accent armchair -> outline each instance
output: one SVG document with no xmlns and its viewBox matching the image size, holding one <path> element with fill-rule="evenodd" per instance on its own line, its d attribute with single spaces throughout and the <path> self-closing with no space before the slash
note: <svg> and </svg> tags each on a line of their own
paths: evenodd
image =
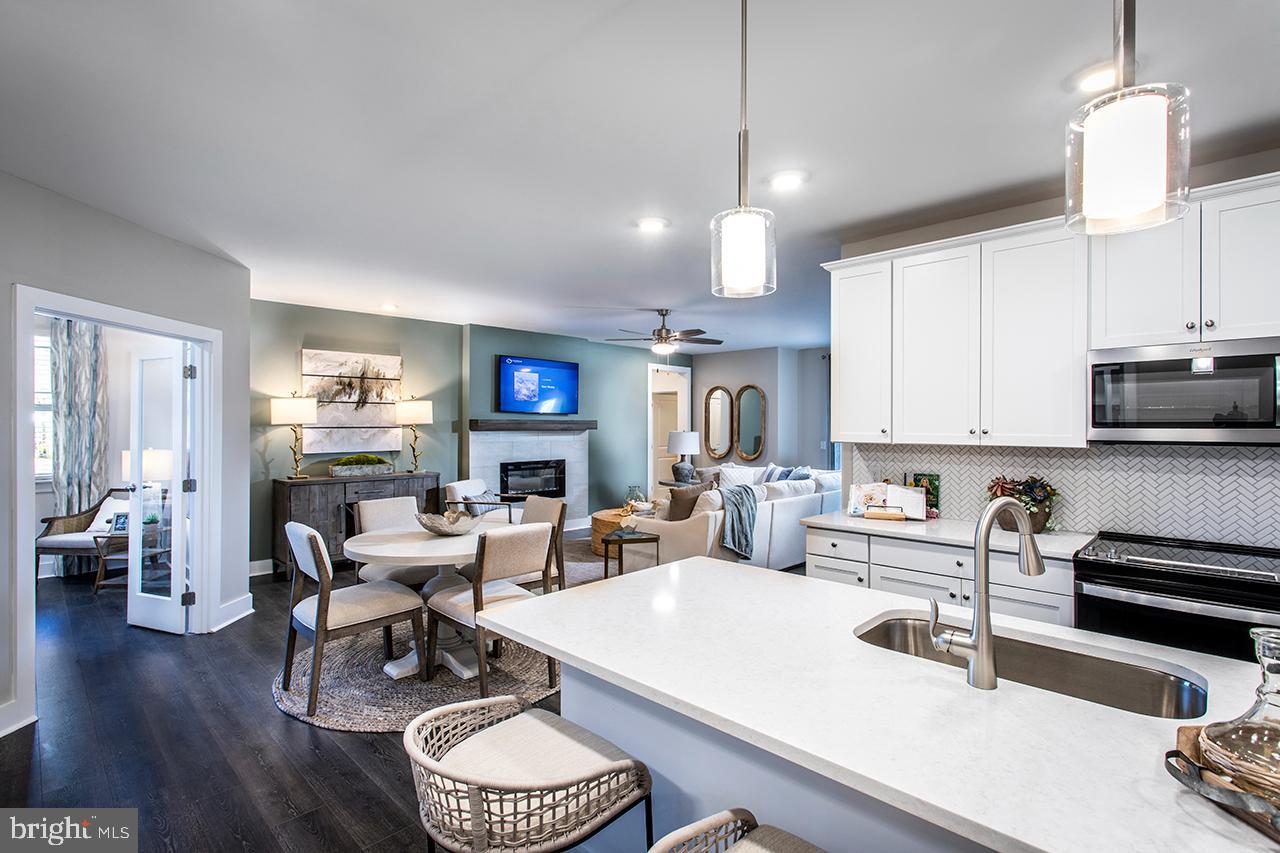
<svg viewBox="0 0 1280 853">
<path fill-rule="evenodd" d="M 40 520 L 46 526 L 37 537 L 34 550 L 37 572 L 40 556 L 68 556 L 98 559 L 99 553 L 95 543 L 95 532 L 104 534 L 110 532 L 105 528 L 100 531 L 89 531 L 99 512 L 108 500 L 128 499 L 129 490 L 124 488 L 112 488 L 96 503 L 87 509 L 75 514 L 45 517 Z"/>
</svg>

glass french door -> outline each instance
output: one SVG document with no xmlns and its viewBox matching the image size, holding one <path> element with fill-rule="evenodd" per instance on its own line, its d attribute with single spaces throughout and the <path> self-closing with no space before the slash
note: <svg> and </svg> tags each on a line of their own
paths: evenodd
<svg viewBox="0 0 1280 853">
<path fill-rule="evenodd" d="M 192 429 L 192 394 L 183 370 L 187 345 L 177 340 L 152 350 L 135 352 L 132 358 L 130 432 L 127 471 L 131 492 L 129 517 L 127 522 L 128 556 L 127 623 L 178 634 L 186 631 L 186 610 L 182 599 L 188 583 L 190 530 L 189 494 L 182 490 L 189 463 Z"/>
</svg>

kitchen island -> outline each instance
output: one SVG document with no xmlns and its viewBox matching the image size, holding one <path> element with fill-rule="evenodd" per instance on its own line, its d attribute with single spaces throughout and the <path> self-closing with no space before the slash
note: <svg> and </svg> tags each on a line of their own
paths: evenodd
<svg viewBox="0 0 1280 853">
<path fill-rule="evenodd" d="M 1003 680 L 994 692 L 967 687 L 963 670 L 870 645 L 854 635 L 888 615 L 924 614 L 922 600 L 706 558 L 693 558 L 480 613 L 480 624 L 562 661 L 562 713 L 648 763 L 653 773 L 656 834 L 726 808 L 740 806 L 831 851 L 998 849 L 1003 850 L 1272 850 L 1265 837 L 1182 788 L 1162 767 L 1181 721 L 1149 717 Z M 1259 670 L 1249 664 L 997 615 L 995 633 L 1127 661 L 1152 663 L 1208 688 L 1208 710 L 1201 722 L 1234 717 L 1251 704 Z M 592 851 L 634 851 L 644 848 L 639 817 L 628 815 L 583 847 Z M 965 627 L 969 611 L 944 606 L 944 622 Z"/>
</svg>

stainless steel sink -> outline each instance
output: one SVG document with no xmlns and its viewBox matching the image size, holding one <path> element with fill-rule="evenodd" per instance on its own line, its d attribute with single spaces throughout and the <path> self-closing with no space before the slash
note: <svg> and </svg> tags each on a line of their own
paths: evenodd
<svg viewBox="0 0 1280 853">
<path fill-rule="evenodd" d="M 1156 669 L 995 635 L 994 642 L 1000 678 L 1143 715 L 1176 719 L 1196 718 L 1204 713 L 1207 701 L 1206 689 L 1182 677 Z M 966 667 L 966 661 L 957 656 L 937 651 L 932 644 L 928 621 L 923 618 L 898 617 L 886 619 L 856 634 L 860 640 L 889 650 L 944 663 L 959 668 Z"/>
</svg>

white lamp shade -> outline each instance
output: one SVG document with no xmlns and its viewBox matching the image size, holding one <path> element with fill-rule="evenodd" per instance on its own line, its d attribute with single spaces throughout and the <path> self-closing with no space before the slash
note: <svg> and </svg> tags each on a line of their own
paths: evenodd
<svg viewBox="0 0 1280 853">
<path fill-rule="evenodd" d="M 144 448 L 142 455 L 142 468 L 141 479 L 146 482 L 161 482 L 171 480 L 173 475 L 173 451 L 169 449 Z M 131 451 L 127 449 L 122 451 L 122 479 L 126 481 L 132 479 L 132 470 Z"/>
<path fill-rule="evenodd" d="M 288 398 L 272 398 L 270 403 L 271 424 L 276 425 L 313 424 L 317 422 L 317 399 L 312 397 L 290 397 Z"/>
<path fill-rule="evenodd" d="M 766 295 L 776 291 L 776 266 L 773 213 L 767 210 L 749 207 L 740 207 L 724 211 L 714 217 L 711 224 L 713 234 L 712 255 L 712 290 L 714 295 L 729 298 L 748 298 Z"/>
<path fill-rule="evenodd" d="M 433 406 L 431 401 L 425 400 L 412 399 L 399 401 L 395 404 L 396 424 L 401 425 L 408 425 L 431 424 L 433 420 Z"/>
<path fill-rule="evenodd" d="M 699 453 L 701 445 L 700 433 L 694 431 L 670 431 L 668 437 L 668 452 L 679 455 L 695 455 Z"/>
<path fill-rule="evenodd" d="M 1079 109 L 1068 124 L 1066 206 L 1067 226 L 1076 233 L 1113 234 L 1155 226 L 1180 218 L 1188 208 L 1189 178 L 1189 117 L 1187 89 L 1177 84 L 1162 83 L 1130 87 L 1102 95 Z"/>
</svg>

